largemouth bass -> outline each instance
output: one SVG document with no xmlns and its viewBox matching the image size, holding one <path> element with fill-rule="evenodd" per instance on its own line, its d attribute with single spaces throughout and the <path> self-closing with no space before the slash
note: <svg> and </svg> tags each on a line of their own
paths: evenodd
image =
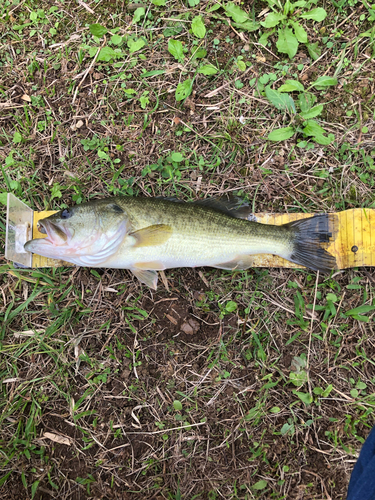
<svg viewBox="0 0 375 500">
<path fill-rule="evenodd" d="M 224 202 L 214 199 L 195 202 L 180 202 L 164 198 L 112 197 L 86 203 L 65 209 L 39 221 L 39 230 L 47 235 L 45 238 L 29 240 L 25 245 L 26 250 L 47 257 L 64 260 L 80 266 L 128 269 L 143 283 L 154 289 L 157 289 L 158 271 L 170 268 L 208 266 L 227 270 L 246 269 L 252 266 L 252 255 L 265 253 L 280 256 L 292 262 L 323 272 L 328 272 L 336 267 L 336 259 L 324 249 L 334 236 L 335 214 L 318 215 L 279 226 L 258 223 L 241 218 L 249 213 L 249 207 L 240 207 L 232 201 Z"/>
</svg>

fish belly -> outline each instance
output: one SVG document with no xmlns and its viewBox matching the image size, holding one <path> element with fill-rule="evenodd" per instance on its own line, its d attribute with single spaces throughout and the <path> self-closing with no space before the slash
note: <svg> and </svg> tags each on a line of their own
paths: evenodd
<svg viewBox="0 0 375 500">
<path fill-rule="evenodd" d="M 274 241 L 261 240 L 245 238 L 209 237 L 192 237 L 186 238 L 175 235 L 162 245 L 150 246 L 137 248 L 129 244 L 123 247 L 110 259 L 106 263 L 105 267 L 128 269 L 138 268 L 145 269 L 163 270 L 168 268 L 209 266 L 227 269 L 244 269 L 251 266 L 251 260 L 247 259 L 248 256 L 261 253 L 273 253 L 283 256 L 286 252 L 284 246 Z"/>
</svg>

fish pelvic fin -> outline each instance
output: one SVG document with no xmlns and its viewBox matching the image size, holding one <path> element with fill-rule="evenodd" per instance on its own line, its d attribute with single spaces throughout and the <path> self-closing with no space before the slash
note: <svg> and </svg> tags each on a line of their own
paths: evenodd
<svg viewBox="0 0 375 500">
<path fill-rule="evenodd" d="M 150 270 L 136 269 L 132 268 L 131 271 L 138 280 L 142 283 L 146 285 L 150 288 L 157 291 L 158 273 L 154 270 Z"/>
<path fill-rule="evenodd" d="M 171 226 L 163 224 L 156 224 L 130 233 L 130 236 L 134 237 L 136 241 L 133 248 L 146 247 L 151 246 L 155 246 L 160 245 L 166 242 L 172 235 L 173 231 Z"/>
<path fill-rule="evenodd" d="M 338 219 L 336 214 L 323 214 L 287 223 L 283 227 L 291 230 L 294 234 L 294 247 L 291 255 L 286 258 L 295 263 L 300 264 L 310 269 L 324 273 L 328 273 L 332 270 L 337 268 L 336 258 L 326 250 L 330 242 L 334 241 L 338 231 Z"/>
</svg>

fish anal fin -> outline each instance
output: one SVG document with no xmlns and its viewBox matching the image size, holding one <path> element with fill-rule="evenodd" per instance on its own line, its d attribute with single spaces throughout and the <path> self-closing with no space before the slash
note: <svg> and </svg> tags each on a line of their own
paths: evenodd
<svg viewBox="0 0 375 500">
<path fill-rule="evenodd" d="M 238 255 L 240 256 L 236 256 L 233 260 L 215 265 L 211 267 L 213 267 L 221 269 L 230 270 L 244 270 L 249 268 L 253 266 L 253 262 L 254 262 L 253 256 L 249 255 Z"/>
<path fill-rule="evenodd" d="M 148 262 L 138 262 L 134 264 L 133 263 L 134 268 L 141 270 L 157 270 L 161 271 L 165 269 L 165 265 L 158 261 L 150 261 Z"/>
<path fill-rule="evenodd" d="M 171 226 L 163 224 L 156 224 L 130 233 L 130 236 L 134 237 L 136 241 L 134 247 L 134 248 L 160 245 L 166 242 L 171 236 L 173 232 Z"/>
<path fill-rule="evenodd" d="M 131 271 L 140 282 L 146 285 L 150 288 L 154 290 L 157 290 L 158 275 L 156 271 L 154 270 L 150 270 L 136 269 L 132 268 Z"/>
</svg>

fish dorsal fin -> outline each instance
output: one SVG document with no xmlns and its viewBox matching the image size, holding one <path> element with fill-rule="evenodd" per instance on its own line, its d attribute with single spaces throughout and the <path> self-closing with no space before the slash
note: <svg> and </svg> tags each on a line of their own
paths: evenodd
<svg viewBox="0 0 375 500">
<path fill-rule="evenodd" d="M 157 290 L 158 275 L 156 271 L 152 270 L 134 269 L 132 268 L 131 270 L 138 280 L 154 290 Z"/>
<path fill-rule="evenodd" d="M 155 224 L 130 233 L 130 236 L 134 237 L 136 240 L 134 248 L 160 245 L 166 242 L 171 236 L 173 232 L 171 226 L 163 224 Z"/>
<path fill-rule="evenodd" d="M 222 197 L 216 197 L 208 198 L 201 200 L 197 200 L 191 203 L 201 206 L 213 209 L 235 218 L 242 218 L 247 219 L 251 214 L 251 208 L 248 203 L 238 197 L 232 196 L 230 198 Z"/>
</svg>

